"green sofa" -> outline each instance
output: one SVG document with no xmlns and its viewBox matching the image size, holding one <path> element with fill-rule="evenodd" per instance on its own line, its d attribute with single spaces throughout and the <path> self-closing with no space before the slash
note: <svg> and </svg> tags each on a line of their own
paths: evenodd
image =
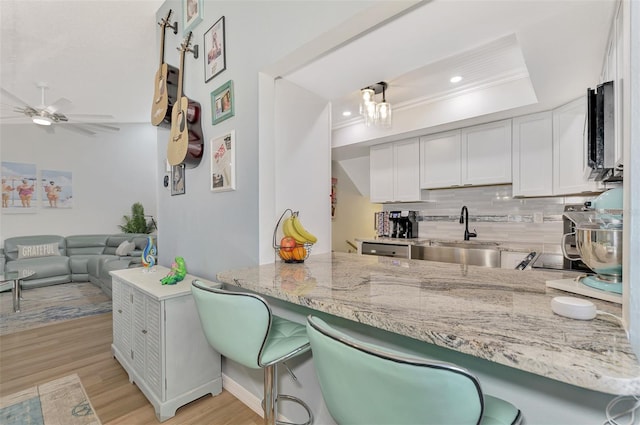
<svg viewBox="0 0 640 425">
<path fill-rule="evenodd" d="M 156 244 L 155 235 L 131 234 L 97 234 L 93 235 L 74 235 L 65 237 L 56 235 L 38 235 L 7 238 L 4 242 L 4 271 L 30 270 L 35 272 L 34 276 L 23 281 L 23 289 L 71 282 L 92 282 L 101 288 L 107 295 L 111 296 L 111 278 L 109 271 L 141 266 L 141 255 L 150 235 Z"/>
</svg>

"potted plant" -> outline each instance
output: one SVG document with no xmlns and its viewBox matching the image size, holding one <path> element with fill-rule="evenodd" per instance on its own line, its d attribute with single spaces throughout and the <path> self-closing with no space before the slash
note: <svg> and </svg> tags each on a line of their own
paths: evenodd
<svg viewBox="0 0 640 425">
<path fill-rule="evenodd" d="M 144 212 L 144 208 L 141 203 L 137 202 L 131 206 L 131 216 L 123 215 L 124 225 L 118 225 L 123 233 L 134 233 L 149 234 L 158 227 L 153 220 L 147 222 Z"/>
</svg>

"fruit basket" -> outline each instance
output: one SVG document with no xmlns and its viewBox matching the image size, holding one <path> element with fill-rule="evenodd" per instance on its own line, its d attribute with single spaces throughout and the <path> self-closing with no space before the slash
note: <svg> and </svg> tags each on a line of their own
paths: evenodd
<svg viewBox="0 0 640 425">
<path fill-rule="evenodd" d="M 318 239 L 307 231 L 301 224 L 298 217 L 299 213 L 287 208 L 280 217 L 274 229 L 273 236 L 273 246 L 276 256 L 286 263 L 303 263 L 309 256 L 312 246 Z M 280 227 L 282 230 L 283 237 L 279 239 L 281 243 L 277 243 Z M 289 216 L 285 218 L 288 212 Z"/>
</svg>

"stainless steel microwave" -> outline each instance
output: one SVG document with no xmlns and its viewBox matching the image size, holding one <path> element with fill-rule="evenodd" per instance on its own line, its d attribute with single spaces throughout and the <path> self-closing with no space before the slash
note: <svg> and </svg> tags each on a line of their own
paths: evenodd
<svg viewBox="0 0 640 425">
<path fill-rule="evenodd" d="M 589 169 L 589 179 L 598 181 L 607 180 L 612 177 L 616 167 L 615 149 L 614 110 L 614 82 L 610 81 L 599 85 L 594 89 L 588 89 L 587 94 L 587 114 L 586 118 L 587 152 L 587 161 Z"/>
</svg>

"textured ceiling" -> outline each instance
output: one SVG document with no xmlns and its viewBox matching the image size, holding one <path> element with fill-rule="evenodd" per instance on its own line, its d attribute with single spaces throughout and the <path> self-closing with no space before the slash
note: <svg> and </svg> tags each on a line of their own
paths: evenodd
<svg viewBox="0 0 640 425">
<path fill-rule="evenodd" d="M 105 114 L 115 116 L 115 122 L 145 122 L 149 120 L 150 103 L 153 93 L 152 79 L 157 67 L 156 21 L 155 13 L 163 2 L 159 0 L 143 0 L 127 1 L 105 0 L 66 1 L 0 0 L 1 37 L 0 54 L 0 86 L 32 106 L 39 106 L 41 102 L 40 90 L 35 85 L 40 82 L 47 82 L 46 103 L 50 104 L 62 97 L 69 99 L 72 103 L 61 112 L 73 114 Z M 9 115 L 5 103 L 15 104 L 3 99 L 2 116 Z"/>
</svg>

